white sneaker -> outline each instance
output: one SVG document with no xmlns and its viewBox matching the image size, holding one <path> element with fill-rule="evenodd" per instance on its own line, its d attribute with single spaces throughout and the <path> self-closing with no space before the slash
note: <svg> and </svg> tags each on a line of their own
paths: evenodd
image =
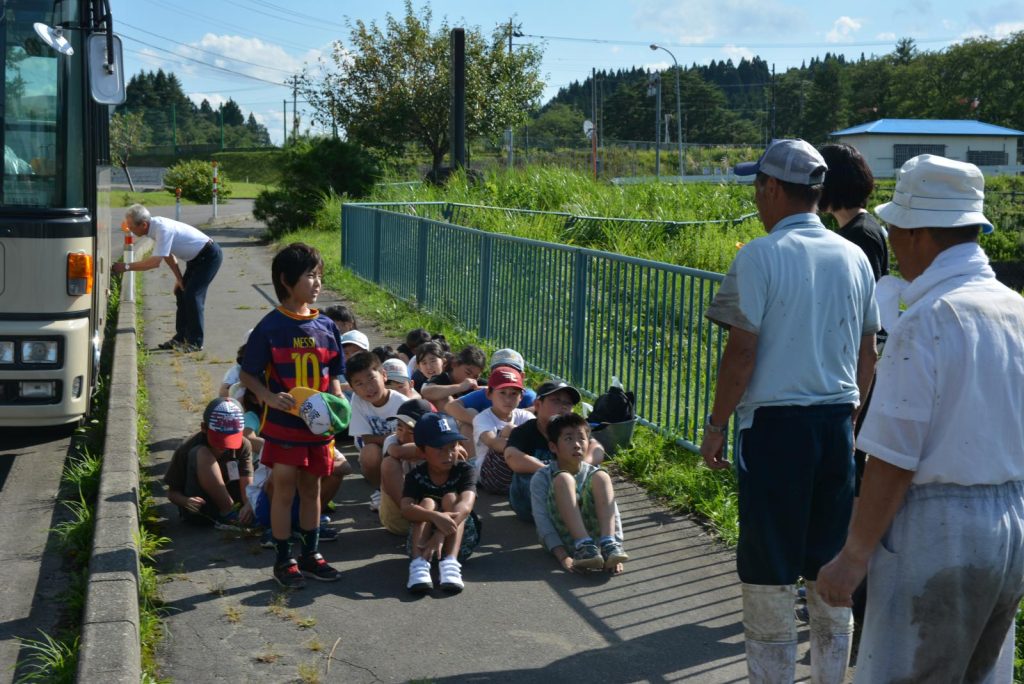
<svg viewBox="0 0 1024 684">
<path fill-rule="evenodd" d="M 409 571 L 409 577 L 407 585 L 407 589 L 414 594 L 420 594 L 427 593 L 432 590 L 433 586 L 430 569 L 430 562 L 420 556 L 411 561 Z"/>
<path fill-rule="evenodd" d="M 370 510 L 375 512 L 379 510 L 380 506 L 381 498 L 381 493 L 379 489 L 373 491 L 370 498 L 369 506 Z"/>
<path fill-rule="evenodd" d="M 440 588 L 449 593 L 458 593 L 463 590 L 464 586 L 461 574 L 461 564 L 454 558 L 447 558 L 440 561 L 439 565 L 440 575 Z"/>
</svg>

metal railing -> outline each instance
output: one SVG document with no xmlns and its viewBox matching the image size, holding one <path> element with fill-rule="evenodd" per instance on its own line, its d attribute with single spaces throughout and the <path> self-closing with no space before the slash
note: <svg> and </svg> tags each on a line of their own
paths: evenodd
<svg viewBox="0 0 1024 684">
<path fill-rule="evenodd" d="M 341 239 L 342 265 L 404 300 L 452 319 L 486 339 L 517 349 L 533 368 L 567 380 L 593 397 L 605 391 L 614 375 L 635 392 L 640 422 L 673 436 L 683 446 L 697 451 L 724 342 L 724 332 L 703 316 L 724 275 L 583 248 L 543 242 L 456 225 L 446 220 L 457 207 L 446 203 L 405 203 L 384 205 L 351 203 L 343 205 Z M 547 212 L 531 212 L 543 220 L 570 215 Z"/>
</svg>

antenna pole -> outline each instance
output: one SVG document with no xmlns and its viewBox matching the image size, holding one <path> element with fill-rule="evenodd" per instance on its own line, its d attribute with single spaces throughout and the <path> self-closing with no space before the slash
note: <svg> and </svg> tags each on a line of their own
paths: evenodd
<svg viewBox="0 0 1024 684">
<path fill-rule="evenodd" d="M 597 104 L 596 81 L 596 67 L 592 67 L 592 118 L 595 127 L 591 134 L 592 148 L 592 165 L 594 178 L 596 179 L 598 175 L 597 164 L 597 138 L 598 134 L 597 125 Z"/>
</svg>

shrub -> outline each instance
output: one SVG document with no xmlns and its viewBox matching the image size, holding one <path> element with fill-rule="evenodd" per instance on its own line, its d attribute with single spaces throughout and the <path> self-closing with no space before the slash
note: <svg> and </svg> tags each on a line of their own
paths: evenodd
<svg viewBox="0 0 1024 684">
<path fill-rule="evenodd" d="M 204 205 L 212 203 L 213 166 L 209 163 L 197 160 L 179 162 L 167 170 L 164 176 L 164 188 L 173 193 L 179 186 L 182 190 L 182 197 Z M 222 171 L 218 172 L 218 195 L 220 200 L 227 199 L 231 193 L 229 180 Z"/>
<path fill-rule="evenodd" d="M 326 198 L 345 195 L 359 197 L 370 191 L 378 175 L 375 160 L 359 146 L 346 142 L 329 138 L 302 140 L 286 149 L 280 158 L 281 179 L 279 189 L 263 191 L 257 196 L 254 208 L 254 216 L 268 225 L 270 236 L 275 238 L 284 233 L 312 225 Z"/>
</svg>

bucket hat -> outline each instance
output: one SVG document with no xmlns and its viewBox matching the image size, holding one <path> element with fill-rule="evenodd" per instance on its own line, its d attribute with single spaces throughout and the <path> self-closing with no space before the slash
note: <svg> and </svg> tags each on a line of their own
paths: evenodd
<svg viewBox="0 0 1024 684">
<path fill-rule="evenodd" d="M 876 206 L 875 213 L 889 225 L 902 229 L 980 226 L 984 233 L 993 232 L 993 225 L 984 215 L 984 176 L 976 165 L 924 153 L 910 159 L 901 167 L 895 188 L 892 201 Z"/>
</svg>

